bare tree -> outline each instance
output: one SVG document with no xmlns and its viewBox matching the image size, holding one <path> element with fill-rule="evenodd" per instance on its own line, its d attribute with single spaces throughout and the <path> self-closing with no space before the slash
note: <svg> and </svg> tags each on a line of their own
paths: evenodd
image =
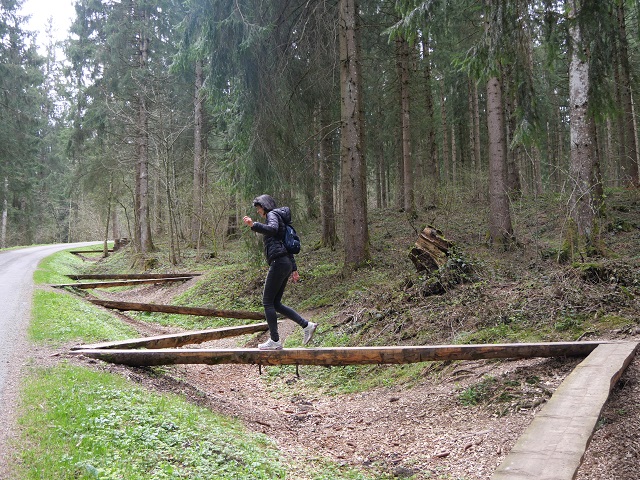
<svg viewBox="0 0 640 480">
<path fill-rule="evenodd" d="M 402 194 L 404 211 L 410 215 L 415 214 L 414 187 L 411 135 L 410 88 L 409 76 L 410 52 L 409 44 L 402 36 L 396 40 L 397 48 L 398 64 L 401 104 L 402 160 L 403 190 Z"/>
<path fill-rule="evenodd" d="M 359 267 L 369 259 L 369 240 L 367 210 L 366 179 L 366 167 L 364 151 L 364 129 L 362 111 L 362 80 L 361 73 L 357 0 L 340 0 L 339 9 L 340 60 L 341 82 L 341 162 L 344 226 L 345 268 Z"/>
<path fill-rule="evenodd" d="M 494 245 L 505 246 L 513 241 L 513 233 L 507 191 L 506 166 L 506 145 L 501 83 L 497 77 L 492 77 L 487 84 L 487 114 L 489 145 L 489 186 L 490 216 L 489 225 L 491 240 Z"/>
<path fill-rule="evenodd" d="M 425 113 L 427 117 L 427 126 L 426 139 L 427 145 L 426 152 L 425 171 L 431 190 L 429 197 L 429 201 L 434 204 L 436 200 L 435 190 L 439 183 L 438 178 L 437 144 L 436 139 L 433 88 L 429 39 L 427 32 L 422 37 L 422 45 L 424 66 L 425 94 Z"/>
<path fill-rule="evenodd" d="M 594 197 L 594 174 L 595 158 L 593 148 L 593 136 L 592 119 L 588 113 L 589 101 L 589 67 L 590 53 L 587 42 L 583 42 L 581 27 L 577 19 L 580 7 L 580 0 L 568 0 L 569 11 L 570 33 L 572 48 L 569 68 L 570 124 L 570 176 L 571 192 L 569 201 L 570 217 L 574 222 L 579 244 L 575 246 L 579 249 L 582 244 L 591 245 L 593 241 L 596 212 Z"/>
<path fill-rule="evenodd" d="M 623 164 L 628 172 L 626 176 L 627 181 L 634 185 L 640 185 L 638 170 L 638 160 L 637 137 L 634 122 L 631 82 L 631 70 L 628 51 L 628 43 L 626 32 L 624 0 L 617 0 L 618 34 L 618 51 L 620 70 L 620 91 L 622 103 L 622 122 L 625 127 L 620 129 L 624 131 L 624 143 L 620 149 L 624 151 Z"/>
<path fill-rule="evenodd" d="M 194 155 L 193 178 L 192 206 L 191 231 L 191 240 L 193 245 L 199 247 L 201 238 L 202 230 L 203 196 L 202 191 L 204 175 L 202 166 L 203 162 L 203 105 L 204 97 L 202 93 L 203 83 L 203 65 L 201 60 L 195 61 L 195 86 L 194 109 Z"/>
<path fill-rule="evenodd" d="M 333 133 L 330 127 L 330 118 L 328 105 L 319 104 L 319 150 L 320 202 L 322 233 L 321 245 L 333 248 L 337 243 L 333 187 L 334 170 L 332 150 L 332 141 Z"/>
</svg>

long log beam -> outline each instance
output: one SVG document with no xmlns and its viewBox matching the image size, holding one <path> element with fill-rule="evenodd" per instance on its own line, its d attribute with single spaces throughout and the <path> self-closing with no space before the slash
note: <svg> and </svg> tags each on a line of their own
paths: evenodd
<svg viewBox="0 0 640 480">
<path fill-rule="evenodd" d="M 180 347 L 189 344 L 194 344 L 203 343 L 208 341 L 249 334 L 267 331 L 268 327 L 267 323 L 259 323 L 259 324 L 194 331 L 182 333 L 163 335 L 119 341 L 111 342 L 106 342 L 89 345 L 84 345 L 71 347 L 72 350 L 121 349 L 133 349 L 138 348 L 159 349 Z"/>
<path fill-rule="evenodd" d="M 242 311 L 215 309 L 199 307 L 174 306 L 170 305 L 152 304 L 129 302 L 111 301 L 91 298 L 93 299 L 87 299 L 92 303 L 106 308 L 124 311 L 139 311 L 189 315 L 244 319 L 257 320 L 265 320 L 264 313 L 246 311 Z"/>
<path fill-rule="evenodd" d="M 319 348 L 311 349 L 304 348 L 286 349 L 275 351 L 263 351 L 256 349 L 183 349 L 141 350 L 125 350 L 79 349 L 72 353 L 119 364 L 134 366 L 154 366 L 172 364 L 248 364 L 271 365 L 308 365 L 331 366 L 377 364 L 402 364 L 432 361 L 461 360 L 571 356 L 583 357 L 589 355 L 599 344 L 608 342 L 560 342 L 554 343 L 504 344 L 424 346 Z"/>
<path fill-rule="evenodd" d="M 102 253 L 105 251 L 103 250 L 79 250 L 75 251 L 70 251 L 69 253 L 76 255 L 85 254 Z M 113 249 L 109 249 L 106 251 L 110 252 L 114 252 L 114 250 Z"/>
<path fill-rule="evenodd" d="M 163 274 L 92 274 L 70 275 L 65 275 L 74 280 L 104 280 L 109 279 L 126 280 L 145 279 L 168 278 L 175 278 L 201 276 L 201 273 L 167 273 Z"/>
<path fill-rule="evenodd" d="M 176 281 L 186 281 L 193 278 L 190 276 L 184 276 L 180 277 L 151 279 L 123 280 L 107 282 L 95 282 L 63 284 L 50 285 L 55 288 L 63 288 L 68 287 L 82 289 L 107 288 L 113 287 L 130 286 L 145 284 L 153 284 L 166 283 Z"/>
</svg>

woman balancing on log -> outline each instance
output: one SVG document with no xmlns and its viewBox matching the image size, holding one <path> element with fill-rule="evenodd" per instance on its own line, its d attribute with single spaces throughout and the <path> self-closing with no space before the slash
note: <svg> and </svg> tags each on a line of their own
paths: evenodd
<svg viewBox="0 0 640 480">
<path fill-rule="evenodd" d="M 284 242 L 286 227 L 291 221 L 291 212 L 288 206 L 277 208 L 275 200 L 269 195 L 263 194 L 253 199 L 253 204 L 260 216 L 266 219 L 265 223 L 255 222 L 248 216 L 243 217 L 243 222 L 253 231 L 263 235 L 264 250 L 269 268 L 264 287 L 263 298 L 263 304 L 270 335 L 267 341 L 258 345 L 260 350 L 282 350 L 282 343 L 278 333 L 277 312 L 292 320 L 302 327 L 304 332 L 303 345 L 309 344 L 317 327 L 317 323 L 310 322 L 302 317 L 294 310 L 281 302 L 284 291 L 290 276 L 293 282 L 300 280 L 294 256 L 286 248 Z"/>
</svg>

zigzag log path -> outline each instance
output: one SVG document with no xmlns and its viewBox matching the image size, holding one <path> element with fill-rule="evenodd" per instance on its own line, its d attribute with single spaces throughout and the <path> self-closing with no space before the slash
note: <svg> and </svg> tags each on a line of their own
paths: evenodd
<svg viewBox="0 0 640 480">
<path fill-rule="evenodd" d="M 72 353 L 109 362 L 134 366 L 153 366 L 171 364 L 218 364 L 229 363 L 271 365 L 293 364 L 330 366 L 335 365 L 396 364 L 430 361 L 569 356 L 587 356 L 563 382 L 517 442 L 509 454 L 493 475 L 491 480 L 572 480 L 576 474 L 610 392 L 632 360 L 640 344 L 636 343 L 590 342 L 575 342 L 397 347 L 355 347 L 347 348 L 285 349 L 277 351 L 261 351 L 257 349 L 186 349 L 166 348 L 154 350 L 117 349 L 120 345 L 149 347 L 169 344 L 164 342 L 194 343 L 211 335 L 230 335 L 249 333 L 247 328 L 266 329 L 264 324 L 249 326 L 179 334 L 167 336 L 77 347 Z"/>
<path fill-rule="evenodd" d="M 91 298 L 87 300 L 92 303 L 106 308 L 124 311 L 139 311 L 189 315 L 244 319 L 259 320 L 265 319 L 264 313 L 245 311 L 226 310 L 198 307 L 191 307 L 156 304 L 150 304 L 130 302 L 111 301 Z"/>
<path fill-rule="evenodd" d="M 103 349 L 80 348 L 73 353 L 114 363 L 132 366 L 154 366 L 172 364 L 211 364 L 304 365 L 332 366 L 378 364 L 404 364 L 431 361 L 545 357 L 568 356 L 587 356 L 603 342 L 558 342 L 550 343 L 421 346 L 350 347 L 336 348 L 296 348 L 273 351 L 264 351 L 257 349 L 164 349 L 157 350 Z"/>
</svg>

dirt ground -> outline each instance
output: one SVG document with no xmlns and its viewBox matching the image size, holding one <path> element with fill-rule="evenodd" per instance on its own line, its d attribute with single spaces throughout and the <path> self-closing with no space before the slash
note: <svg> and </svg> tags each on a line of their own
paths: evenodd
<svg viewBox="0 0 640 480">
<path fill-rule="evenodd" d="M 106 364 L 64 354 L 66 358 L 122 374 L 154 390 L 177 392 L 185 395 L 192 401 L 220 413 L 241 419 L 248 429 L 266 434 L 277 442 L 283 454 L 293 459 L 303 460 L 322 456 L 344 465 L 371 471 L 384 471 L 401 478 L 488 479 L 504 459 L 518 438 L 555 389 L 581 360 L 577 359 L 537 359 L 506 361 L 470 361 L 453 363 L 436 376 L 430 375 L 413 388 L 389 387 L 348 395 L 320 395 L 305 387 L 305 370 L 324 367 L 301 366 L 298 374 L 281 374 L 274 383 L 295 384 L 296 389 L 277 389 L 261 375 L 257 366 L 241 365 L 190 365 L 169 367 L 163 375 L 150 375 L 148 370 Z M 612 392 L 577 476 L 578 480 L 637 479 L 640 455 L 640 360 L 637 356 Z M 538 386 L 510 403 L 463 406 L 459 400 L 460 392 L 470 385 L 477 384 L 485 375 L 507 379 L 536 378 Z M 136 301 L 163 302 L 172 289 L 145 286 L 135 294 Z M 141 323 L 122 314 L 122 319 L 135 325 L 142 336 L 166 333 L 174 330 Z M 237 347 L 237 339 L 227 339 L 198 345 L 198 347 Z M 286 320 L 280 335 L 291 334 L 297 325 Z M 640 332 L 636 330 L 618 340 L 640 341 Z M 307 479 L 304 470 L 288 474 L 291 479 Z M 252 337 L 245 345 L 254 346 L 265 337 Z M 131 293 L 121 293 L 112 299 L 122 300 Z M 289 395 L 282 392 L 293 390 L 299 393 Z"/>
</svg>

